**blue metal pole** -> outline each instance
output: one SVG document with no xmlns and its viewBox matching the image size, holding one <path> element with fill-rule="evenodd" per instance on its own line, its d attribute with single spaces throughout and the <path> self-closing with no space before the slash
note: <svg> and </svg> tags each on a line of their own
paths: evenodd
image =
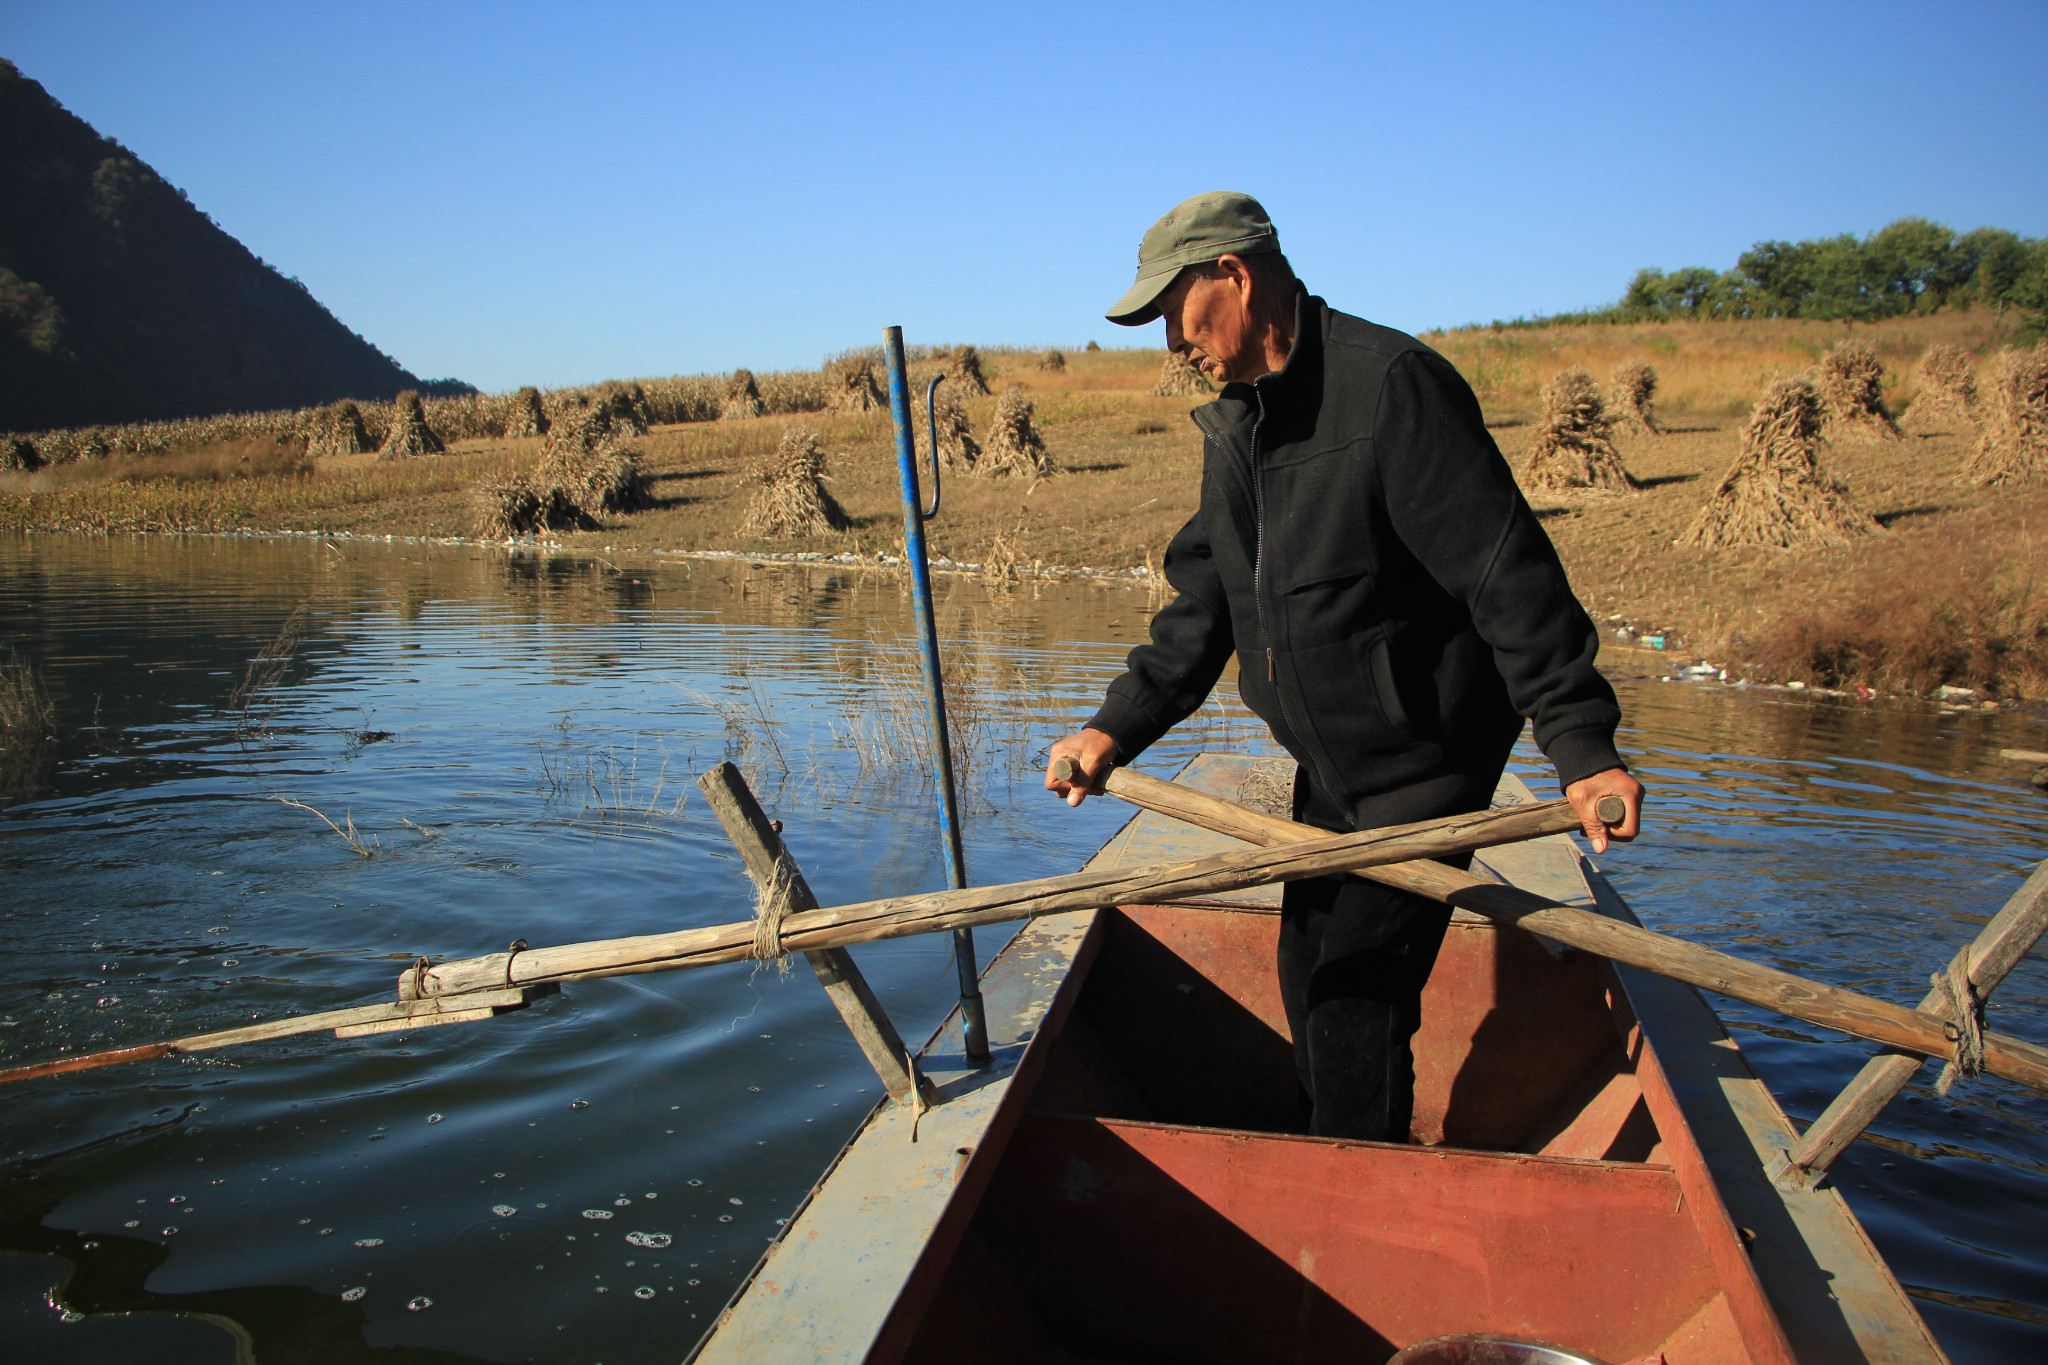
<svg viewBox="0 0 2048 1365">
<path fill-rule="evenodd" d="M 885 328 L 885 353 L 905 516 L 905 553 L 920 630 L 920 648 L 928 702 L 928 720 L 937 772 L 942 835 L 946 851 L 950 888 L 967 887 L 959 808 L 945 710 L 942 670 L 930 590 L 928 561 L 923 532 L 924 511 L 918 485 L 916 445 L 901 327 Z M 984 1009 L 979 987 L 972 929 L 954 930 L 954 955 L 959 984 L 965 1049 L 969 1064 L 980 1065 L 990 1059 Z"/>
</svg>

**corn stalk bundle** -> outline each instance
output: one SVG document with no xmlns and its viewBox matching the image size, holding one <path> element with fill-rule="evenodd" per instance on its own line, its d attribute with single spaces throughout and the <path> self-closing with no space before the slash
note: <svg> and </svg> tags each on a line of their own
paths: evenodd
<svg viewBox="0 0 2048 1365">
<path fill-rule="evenodd" d="M 631 428 L 614 399 L 597 402 L 558 423 L 545 439 L 531 480 L 535 493 L 546 503 L 550 526 L 592 528 L 592 511 L 626 512 L 643 510 L 654 505 L 650 481 L 638 465 L 638 454 L 626 441 Z"/>
<path fill-rule="evenodd" d="M 831 396 L 830 411 L 857 414 L 884 409 L 889 405 L 877 381 L 872 363 L 862 358 L 839 361 L 827 367 L 826 384 Z"/>
<path fill-rule="evenodd" d="M 599 405 L 608 416 L 611 432 L 641 436 L 649 434 L 653 421 L 651 406 L 643 386 L 636 382 L 609 381 L 599 387 Z"/>
<path fill-rule="evenodd" d="M 514 395 L 502 434 L 507 439 L 531 438 L 546 435 L 550 429 L 550 422 L 537 388 L 529 386 L 521 389 Z"/>
<path fill-rule="evenodd" d="M 980 444 L 975 440 L 964 404 L 958 395 L 947 391 L 942 387 L 934 411 L 939 460 L 946 470 L 972 473 L 982 453 Z"/>
<path fill-rule="evenodd" d="M 960 391 L 973 396 L 987 396 L 992 392 L 984 373 L 980 355 L 972 345 L 961 345 L 955 349 L 947 363 L 947 373 L 958 383 Z"/>
<path fill-rule="evenodd" d="M 474 534 L 482 540 L 504 540 L 533 533 L 544 526 L 542 501 L 527 476 L 515 476 L 509 479 L 487 481 L 474 486 L 470 492 Z"/>
<path fill-rule="evenodd" d="M 1042 372 L 1063 372 L 1066 366 L 1066 359 L 1063 353 L 1056 349 L 1048 349 L 1039 355 L 1035 367 Z"/>
<path fill-rule="evenodd" d="M 496 439 L 504 429 L 509 401 L 506 397 L 470 393 L 451 397 L 424 399 L 423 410 L 427 425 L 445 441 Z"/>
<path fill-rule="evenodd" d="M 32 440 L 7 434 L 0 436 L 0 471 L 15 472 L 32 472 L 43 467 L 45 462 Z"/>
<path fill-rule="evenodd" d="M 1021 385 L 1013 384 L 1006 389 L 998 400 L 988 431 L 983 441 L 983 450 L 970 472 L 982 477 L 1048 477 L 1056 471 L 1033 421 L 1035 406 L 1026 396 Z"/>
<path fill-rule="evenodd" d="M 660 425 L 714 420 L 718 416 L 723 400 L 723 387 L 714 376 L 673 377 L 643 381 L 651 418 Z"/>
<path fill-rule="evenodd" d="M 1662 430 L 1653 413 L 1652 406 L 1658 379 L 1655 368 L 1640 359 L 1628 359 L 1617 363 L 1610 375 L 1610 403 L 1612 419 L 1632 433 L 1647 435 L 1660 434 Z"/>
<path fill-rule="evenodd" d="M 1978 396 L 1974 359 L 1968 350 L 1952 343 L 1939 342 L 1931 345 L 1923 352 L 1916 369 L 1916 394 L 1909 413 L 1917 427 L 1924 429 L 1930 421 L 1975 422 Z"/>
<path fill-rule="evenodd" d="M 1180 352 L 1168 351 L 1159 378 L 1151 392 L 1153 396 L 1170 397 L 1189 397 L 1209 394 L 1212 390 L 1204 375 Z"/>
<path fill-rule="evenodd" d="M 740 369 L 731 376 L 719 415 L 720 420 L 737 420 L 763 416 L 766 410 L 756 378 L 750 370 Z"/>
<path fill-rule="evenodd" d="M 1980 442 L 1966 465 L 1965 476 L 1973 485 L 1986 486 L 2018 481 L 2048 474 L 2048 342 L 2027 349 L 2003 348 L 1993 360 L 1978 407 Z"/>
<path fill-rule="evenodd" d="M 417 391 L 407 390 L 399 395 L 395 402 L 392 422 L 378 453 L 379 460 L 393 460 L 443 453 L 445 445 L 427 424 L 420 395 Z"/>
<path fill-rule="evenodd" d="M 829 397 L 823 372 L 775 372 L 758 377 L 759 389 L 766 412 L 772 415 L 786 415 L 822 411 L 829 407 Z"/>
<path fill-rule="evenodd" d="M 1739 455 L 1679 545 L 1710 549 L 1752 545 L 1791 549 L 1812 546 L 1840 546 L 1884 528 L 1850 501 L 1845 488 L 1825 473 L 1819 459 L 1823 444 L 1821 403 L 1812 382 L 1804 376 L 1774 382 L 1755 407 L 1744 429 Z"/>
<path fill-rule="evenodd" d="M 786 428 L 776 452 L 752 476 L 758 487 L 743 516 L 739 530 L 746 536 L 791 538 L 816 536 L 846 529 L 851 523 L 824 485 L 826 458 L 813 431 L 797 424 Z"/>
<path fill-rule="evenodd" d="M 1590 373 L 1581 367 L 1559 371 L 1543 389 L 1544 409 L 1522 480 L 1531 489 L 1609 493 L 1633 491 L 1639 486 L 1628 472 L 1611 440 L 1611 422 L 1606 414 L 1601 395 Z"/>
<path fill-rule="evenodd" d="M 1859 340 L 1839 343 L 1822 357 L 1817 371 L 1816 382 L 1823 415 L 1823 437 L 1830 441 L 1843 440 L 1884 441 L 1900 439 L 1902 433 L 1882 402 L 1883 368 L 1874 346 Z"/>
<path fill-rule="evenodd" d="M 308 445 L 308 454 L 314 457 L 357 455 L 373 449 L 359 406 L 353 400 L 343 400 L 322 411 L 320 419 L 314 426 Z"/>
</svg>

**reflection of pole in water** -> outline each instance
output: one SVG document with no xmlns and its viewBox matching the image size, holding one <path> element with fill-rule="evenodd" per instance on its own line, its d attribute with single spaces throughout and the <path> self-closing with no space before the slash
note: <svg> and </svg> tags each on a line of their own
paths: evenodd
<svg viewBox="0 0 2048 1365">
<path fill-rule="evenodd" d="M 901 329 L 893 326 L 885 329 L 885 353 L 905 515 L 905 558 L 918 620 L 921 658 L 926 686 L 930 738 L 937 771 L 942 835 L 946 850 L 949 886 L 959 890 L 967 885 L 957 794 L 945 710 L 942 670 L 931 598 L 923 522 L 936 513 L 940 488 L 935 432 L 932 446 L 934 491 L 929 510 L 919 494 L 916 447 Z M 970 1064 L 986 1063 L 989 1054 L 983 1004 L 979 989 L 972 929 L 954 930 L 954 957 L 959 981 L 965 1053 Z"/>
</svg>

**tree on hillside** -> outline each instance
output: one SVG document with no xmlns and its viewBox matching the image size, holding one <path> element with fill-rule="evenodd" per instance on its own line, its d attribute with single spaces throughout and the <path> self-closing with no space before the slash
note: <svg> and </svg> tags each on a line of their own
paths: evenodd
<svg viewBox="0 0 2048 1365">
<path fill-rule="evenodd" d="M 1608 321 L 1671 319 L 1792 317 L 1873 320 L 1963 303 L 2022 308 L 2036 325 L 2048 325 L 2048 244 L 2003 229 L 1982 228 L 1959 236 L 1944 225 L 1919 216 L 1899 219 L 1863 239 L 1851 234 L 1800 241 L 1764 241 L 1741 254 L 1734 269 L 1724 272 L 1696 266 L 1668 272 L 1652 267 L 1637 271 L 1619 305 L 1588 317 Z"/>
</svg>

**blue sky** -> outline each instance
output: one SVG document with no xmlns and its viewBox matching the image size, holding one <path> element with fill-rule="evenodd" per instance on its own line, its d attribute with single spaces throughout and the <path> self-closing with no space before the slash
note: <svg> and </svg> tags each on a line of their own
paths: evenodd
<svg viewBox="0 0 2048 1365">
<path fill-rule="evenodd" d="M 634 375 L 807 366 L 900 322 L 913 342 L 1158 344 L 1159 328 L 1120 330 L 1099 316 L 1130 280 L 1138 235 L 1166 207 L 1202 189 L 1241 188 L 1263 198 L 1302 277 L 1338 306 L 1411 331 L 1611 301 L 1637 266 L 1726 265 L 1756 239 L 1870 231 L 1901 215 L 2048 233 L 2048 4 L 1137 5 L 125 4 L 0 0 L 0 51 L 101 131 L 126 143 L 259 255 L 300 278 L 342 319 L 422 376 L 459 376 L 490 390 Z"/>
</svg>

